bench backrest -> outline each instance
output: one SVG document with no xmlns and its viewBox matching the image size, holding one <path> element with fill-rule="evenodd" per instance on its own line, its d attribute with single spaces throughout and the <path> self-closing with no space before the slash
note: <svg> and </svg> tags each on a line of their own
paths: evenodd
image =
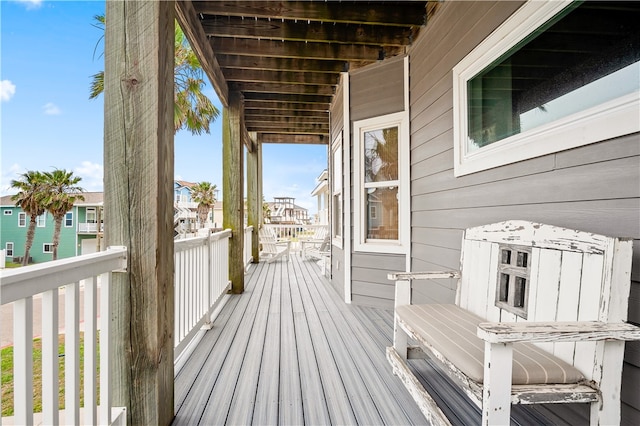
<svg viewBox="0 0 640 426">
<path fill-rule="evenodd" d="M 519 321 L 551 322 L 564 321 L 588 321 L 621 322 L 626 320 L 630 285 L 632 246 L 632 240 L 615 238 L 525 221 L 508 221 L 465 230 L 462 244 L 461 273 L 456 300 L 458 305 L 490 321 L 514 322 Z M 604 353 L 603 342 L 582 342 L 578 343 L 542 343 L 538 345 L 578 368 L 590 380 L 600 383 Z"/>
</svg>

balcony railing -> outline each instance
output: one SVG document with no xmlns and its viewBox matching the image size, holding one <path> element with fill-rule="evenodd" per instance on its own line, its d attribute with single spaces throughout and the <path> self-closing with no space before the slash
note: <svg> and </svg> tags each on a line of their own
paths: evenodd
<svg viewBox="0 0 640 426">
<path fill-rule="evenodd" d="M 83 287 L 84 371 L 83 375 L 84 389 L 84 424 L 100 424 L 119 424 L 126 421 L 125 409 L 111 407 L 111 385 L 109 364 L 111 355 L 110 315 L 99 315 L 99 311 L 104 313 L 109 311 L 111 289 L 109 283 L 112 274 L 126 267 L 126 248 L 110 247 L 107 251 L 3 271 L 1 277 L 0 305 L 13 304 L 14 424 L 34 424 L 33 411 L 34 384 L 33 363 L 33 297 L 41 297 L 42 311 L 42 424 L 57 424 L 59 416 L 59 326 L 58 322 L 59 292 L 64 288 L 65 347 L 64 351 L 65 373 L 65 421 L 69 424 L 80 424 L 80 308 L 81 304 L 80 287 Z M 100 367 L 100 383 L 96 385 L 98 352 Z M 97 402 L 98 388 L 100 397 L 100 408 Z M 98 311 L 98 291 L 101 306 Z M 100 331 L 99 345 L 97 337 L 98 327 Z"/>
<path fill-rule="evenodd" d="M 77 233 L 83 233 L 94 234 L 98 233 L 98 224 L 96 223 L 78 223 Z M 100 224 L 100 232 L 104 232 L 104 224 Z"/>
<path fill-rule="evenodd" d="M 57 424 L 59 416 L 58 399 L 58 340 L 60 333 L 65 335 L 65 422 L 71 424 L 118 424 L 127 420 L 123 408 L 110 408 L 111 386 L 109 363 L 111 336 L 109 330 L 110 306 L 110 276 L 126 267 L 126 248 L 110 248 L 106 251 L 19 268 L 1 271 L 0 305 L 13 304 L 14 424 L 34 424 L 33 409 L 33 394 L 34 386 L 32 357 L 33 347 L 33 297 L 42 297 L 42 374 L 43 424 Z M 195 346 L 217 312 L 223 306 L 229 286 L 228 267 L 228 247 L 231 231 L 227 230 L 215 234 L 175 241 L 175 329 L 174 358 L 178 372 L 189 348 Z M 79 340 L 81 323 L 84 331 L 84 420 L 80 421 L 80 393 Z M 58 293 L 64 289 L 64 332 L 58 324 Z M 100 367 L 100 385 L 96 384 L 98 352 Z M 250 252 L 245 250 L 245 264 L 251 261 Z M 252 228 L 246 228 L 244 236 L 250 238 Z M 80 306 L 84 306 L 83 318 L 80 317 Z M 98 388 L 101 404 L 97 404 Z"/>
<path fill-rule="evenodd" d="M 300 241 L 311 239 L 313 239 L 320 233 L 324 236 L 328 230 L 328 225 L 315 225 L 293 224 L 265 224 L 264 227 L 272 230 L 278 240 L 290 240 L 291 242 L 292 250 L 297 251 L 301 250 L 301 246 Z"/>
</svg>

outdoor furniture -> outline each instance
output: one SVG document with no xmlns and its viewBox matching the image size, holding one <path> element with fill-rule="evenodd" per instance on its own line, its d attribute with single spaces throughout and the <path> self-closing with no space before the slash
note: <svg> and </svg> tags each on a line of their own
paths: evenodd
<svg viewBox="0 0 640 426">
<path fill-rule="evenodd" d="M 630 283 L 632 241 L 523 221 L 510 221 L 467 229 L 463 235 L 460 271 L 389 274 L 389 278 L 396 281 L 394 346 L 387 348 L 387 358 L 429 421 L 435 424 L 450 424 L 446 417 L 407 366 L 406 359 L 428 356 L 438 361 L 449 376 L 482 410 L 482 424 L 510 424 L 510 404 L 573 403 L 591 403 L 591 424 L 619 424 L 621 379 L 625 340 L 640 340 L 640 328 L 626 322 Z M 411 305 L 411 281 L 441 280 L 458 278 L 455 304 Z M 414 347 L 408 346 L 409 338 L 418 344 Z"/>
<path fill-rule="evenodd" d="M 268 229 L 261 227 L 259 231 L 259 239 L 262 247 L 260 253 L 260 258 L 265 260 L 269 263 L 281 258 L 289 260 L 291 241 L 278 242 L 273 234 Z"/>
<path fill-rule="evenodd" d="M 323 244 L 324 244 L 327 239 L 328 235 L 328 226 L 322 226 L 315 228 L 314 234 L 310 237 L 306 238 L 299 238 L 300 248 L 300 255 L 305 258 L 305 251 L 310 248 L 317 248 Z"/>
</svg>

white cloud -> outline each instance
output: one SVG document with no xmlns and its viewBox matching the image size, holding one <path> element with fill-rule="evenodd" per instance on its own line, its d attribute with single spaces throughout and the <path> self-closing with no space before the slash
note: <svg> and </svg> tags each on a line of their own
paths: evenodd
<svg viewBox="0 0 640 426">
<path fill-rule="evenodd" d="M 62 112 L 58 106 L 51 102 L 49 102 L 43 106 L 44 114 L 47 115 L 60 115 Z"/>
<path fill-rule="evenodd" d="M 27 9 L 35 9 L 39 8 L 42 4 L 43 0 L 17 0 L 17 2 L 25 5 Z"/>
<path fill-rule="evenodd" d="M 103 165 L 87 161 L 83 161 L 80 166 L 75 167 L 73 171 L 75 175 L 82 177 L 82 181 L 78 184 L 87 191 L 92 192 L 96 192 L 103 191 L 103 176 L 104 172 Z"/>
<path fill-rule="evenodd" d="M 10 184 L 11 180 L 14 180 L 18 178 L 20 174 L 26 172 L 26 171 L 23 167 L 16 163 L 13 163 L 7 170 L 3 170 L 2 174 L 0 178 L 0 195 L 5 196 L 3 195 L 14 194 L 17 192 L 15 190 L 11 189 Z"/>
<path fill-rule="evenodd" d="M 1 101 L 8 101 L 12 98 L 16 91 L 16 86 L 9 80 L 3 80 L 1 81 L 0 82 L 0 97 Z"/>
</svg>

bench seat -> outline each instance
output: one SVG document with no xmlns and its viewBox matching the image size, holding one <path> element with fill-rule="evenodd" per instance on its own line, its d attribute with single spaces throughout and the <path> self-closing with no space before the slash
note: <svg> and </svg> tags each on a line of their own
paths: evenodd
<svg viewBox="0 0 640 426">
<path fill-rule="evenodd" d="M 465 375 L 478 383 L 483 383 L 485 341 L 477 337 L 477 326 L 486 320 L 454 304 L 429 304 L 427 305 L 405 305 L 396 307 L 397 318 L 414 334 L 420 335 L 429 342 L 433 349 L 459 368 Z M 584 375 L 574 367 L 532 344 L 526 343 L 514 343 L 513 348 L 513 362 L 512 385 L 558 384 L 573 384 L 585 381 Z"/>
</svg>

